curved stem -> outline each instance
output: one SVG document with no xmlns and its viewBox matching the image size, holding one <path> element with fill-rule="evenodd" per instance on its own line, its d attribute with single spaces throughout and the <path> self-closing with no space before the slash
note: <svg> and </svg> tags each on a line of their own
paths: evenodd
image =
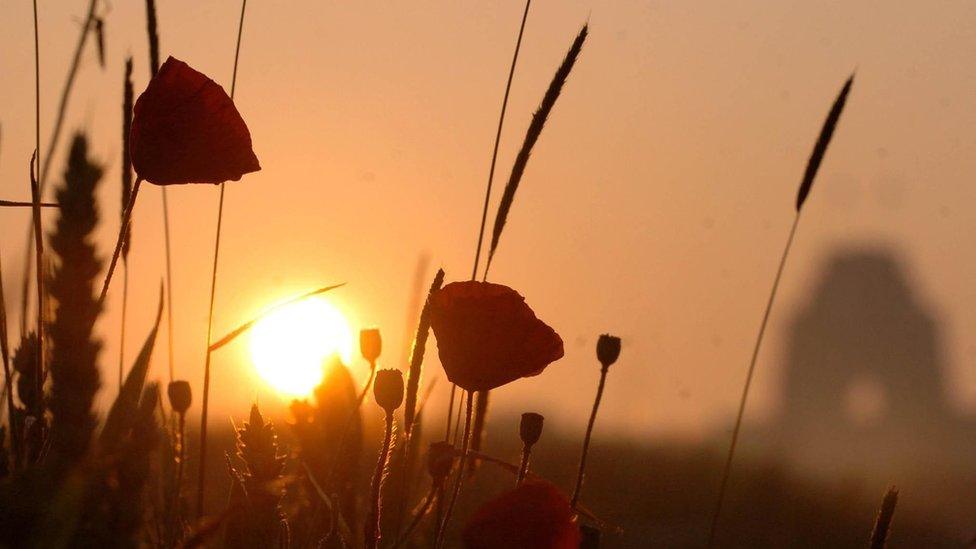
<svg viewBox="0 0 976 549">
<path fill-rule="evenodd" d="M 436 499 L 439 491 L 439 485 L 432 483 L 431 488 L 419 508 L 414 514 L 414 516 L 410 524 L 403 534 L 397 539 L 393 545 L 393 549 L 400 547 L 408 541 L 413 532 L 428 512 L 431 506 Z"/>
<path fill-rule="evenodd" d="M 491 194 L 500 140 L 504 122 L 511 87 L 530 6 L 532 0 L 527 0 L 524 11 L 507 81 L 495 138 L 488 179 L 476 250 L 476 254 L 472 271 L 471 280 L 476 280 L 483 241 L 487 215 Z"/>
<path fill-rule="evenodd" d="M 455 486 L 444 517 L 439 528 L 437 536 L 435 540 L 435 548 L 439 548 L 443 546 L 446 532 L 457 500 L 461 491 L 468 458 L 468 451 L 470 440 L 471 423 L 473 412 L 473 395 L 468 391 L 466 403 L 466 415 L 463 442 L 462 454 L 455 481 Z"/>
<path fill-rule="evenodd" d="M 571 501 L 571 508 L 576 509 L 581 492 L 582 486 L 584 480 L 587 454 L 596 417 L 601 400 L 605 385 L 608 367 L 602 367 L 600 380 L 598 386 L 597 392 L 585 435 L 575 488 Z"/>
<path fill-rule="evenodd" d="M 391 412 L 387 412 L 385 418 L 386 422 L 384 440 L 371 483 L 370 501 L 371 509 L 366 518 L 364 529 L 366 549 L 375 549 L 379 544 L 381 536 L 380 520 L 382 507 L 381 496 L 381 487 L 392 440 L 393 424 L 394 417 Z"/>
<path fill-rule="evenodd" d="M 129 201 L 124 212 L 117 241 L 101 291 L 98 303 L 100 311 L 103 309 L 112 277 L 119 259 L 128 230 L 137 196 L 143 179 L 139 176 L 135 181 Z"/>
<path fill-rule="evenodd" d="M 741 397 L 731 441 L 724 468 L 718 497 L 712 518 L 709 532 L 708 547 L 713 547 L 730 475 L 732 463 L 744 415 L 745 408 L 759 353 L 775 298 L 789 252 L 792 245 L 800 217 L 799 209 L 796 214 L 779 263 L 770 295 L 768 299 L 752 354 L 743 391 Z"/>
</svg>

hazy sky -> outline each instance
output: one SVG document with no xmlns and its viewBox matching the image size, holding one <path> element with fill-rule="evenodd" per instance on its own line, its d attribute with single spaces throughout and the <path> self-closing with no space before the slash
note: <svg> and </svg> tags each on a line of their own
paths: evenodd
<svg viewBox="0 0 976 549">
<path fill-rule="evenodd" d="M 976 3 L 932 2 L 656 2 L 534 1 L 529 17 L 500 152 L 498 178 L 504 182 L 532 112 L 581 23 L 590 21 L 591 35 L 529 164 L 492 271 L 492 280 L 514 286 L 566 342 L 566 357 L 541 376 L 497 391 L 496 403 L 512 410 L 537 409 L 554 425 L 575 426 L 586 420 L 598 372 L 593 350 L 596 335 L 607 330 L 625 338 L 622 359 L 611 371 L 602 417 L 604 427 L 645 437 L 665 433 L 703 434 L 725 424 L 736 406 L 756 328 L 792 215 L 796 186 L 825 113 L 846 76 L 857 67 L 855 88 L 807 206 L 758 369 L 752 421 L 776 404 L 780 342 L 794 307 L 805 305 L 818 268 L 835 245 L 893 245 L 902 251 L 924 303 L 945 321 L 947 355 L 956 377 L 952 397 L 962 409 L 976 406 L 976 245 L 976 218 L 969 211 L 976 198 L 976 74 L 971 59 L 976 47 Z M 272 2 L 251 0 L 245 26 L 236 102 L 250 128 L 263 171 L 228 185 L 215 332 L 224 332 L 282 297 L 326 283 L 349 282 L 331 297 L 355 324 L 383 327 L 388 365 L 396 365 L 417 258 L 425 253 L 454 280 L 469 277 L 496 120 L 522 8 L 522 2 Z M 93 45 L 85 51 L 65 129 L 91 131 L 95 153 L 109 168 L 101 187 L 100 251 L 107 258 L 118 227 L 121 95 L 124 56 L 134 55 L 137 94 L 149 78 L 142 1 L 113 1 L 106 14 L 107 68 L 100 70 Z M 200 392 L 217 188 L 171 186 L 177 371 Z M 0 197 L 28 198 L 27 162 L 34 144 L 33 39 L 29 1 L 0 1 Z M 159 1 L 162 52 L 183 59 L 229 88 L 240 4 L 234 1 Z M 144 186 L 135 214 L 129 349 L 133 354 L 148 330 L 164 265 L 160 189 Z M 41 2 L 42 145 L 46 144 L 86 1 Z M 214 389 L 220 417 L 243 414 L 250 398 L 275 399 L 255 378 L 243 343 L 214 357 Z M 0 211 L 5 288 L 18 289 L 28 211 Z M 119 341 L 106 336 L 101 359 L 106 373 L 103 397 L 113 395 Z M 99 329 L 115 335 L 121 295 L 115 290 Z M 158 347 L 153 373 L 165 378 L 165 346 Z M 58 159 L 49 178 L 53 188 L 64 164 Z"/>
</svg>

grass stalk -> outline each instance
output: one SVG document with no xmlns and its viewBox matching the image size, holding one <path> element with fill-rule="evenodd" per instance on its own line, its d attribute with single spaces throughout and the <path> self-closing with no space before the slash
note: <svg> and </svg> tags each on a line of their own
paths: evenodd
<svg viewBox="0 0 976 549">
<path fill-rule="evenodd" d="M 162 186 L 161 191 L 163 219 L 166 279 L 166 289 L 167 305 L 166 309 L 169 382 L 173 381 L 175 376 L 174 359 L 174 346 L 173 311 L 172 268 L 171 240 L 170 221 L 167 188 Z M 146 10 L 147 34 L 149 45 L 151 77 L 155 77 L 159 69 L 159 43 L 157 17 L 155 0 L 146 0 Z"/>
<path fill-rule="evenodd" d="M 137 196 L 141 186 L 142 178 L 140 177 L 135 180 L 129 201 L 123 214 L 119 234 L 101 291 L 98 303 L 100 310 L 103 309 L 112 278 L 123 248 L 131 219 Z"/>
<path fill-rule="evenodd" d="M 121 172 L 122 196 L 121 214 L 123 217 L 132 191 L 133 183 L 129 136 L 133 112 L 134 91 L 131 78 L 133 67 L 132 60 L 130 56 L 126 61 L 125 67 L 123 89 L 122 161 Z M 130 226 L 126 228 L 122 251 L 123 269 L 123 289 L 120 334 L 119 363 L 119 378 L 118 382 L 120 392 L 123 384 L 124 370 L 125 340 L 129 283 L 128 256 L 131 240 L 131 221 Z"/>
<path fill-rule="evenodd" d="M 93 28 L 93 24 L 96 18 L 95 12 L 98 4 L 98 0 L 90 0 L 86 17 L 83 23 L 59 102 L 51 137 L 44 155 L 39 175 L 40 196 L 43 196 L 46 187 L 47 177 L 53 156 L 62 131 L 70 97 L 80 64 L 81 56 L 89 34 Z M 32 228 L 28 229 L 22 284 L 21 323 L 22 333 L 26 333 L 26 323 L 29 301 L 29 289 L 31 277 L 31 265 L 30 258 L 34 235 Z M 34 2 L 35 34 L 35 69 L 39 74 L 39 58 L 38 49 L 36 1 Z M 36 119 L 36 144 L 37 154 L 40 155 L 39 113 Z M 39 83 L 36 100 L 39 108 Z"/>
<path fill-rule="evenodd" d="M 884 549 L 886 546 L 898 498 L 898 489 L 894 486 L 890 486 L 885 495 L 873 528 L 869 544 L 870 549 Z"/>
<path fill-rule="evenodd" d="M 588 25 L 584 25 L 574 40 L 566 56 L 557 70 L 538 108 L 534 114 L 521 147 L 517 155 L 508 181 L 504 189 L 495 220 L 483 280 L 487 280 L 488 273 L 518 187 L 533 148 L 541 134 L 549 115 L 554 107 L 564 85 L 581 51 L 588 33 Z"/>
<path fill-rule="evenodd" d="M 218 203 L 217 223 L 209 300 L 207 336 L 207 348 L 204 367 L 204 378 L 201 413 L 200 444 L 200 454 L 196 500 L 197 519 L 204 517 L 204 492 L 206 480 L 207 440 L 211 358 L 210 346 L 212 335 L 218 264 L 225 193 L 225 184 L 221 182 Z M 236 82 L 243 27 L 246 11 L 247 0 L 242 0 L 232 76 L 230 99 L 234 99 L 236 88 Z"/>
<path fill-rule="evenodd" d="M 35 238 L 36 275 L 36 284 L 38 305 L 37 316 L 37 353 L 38 370 L 40 374 L 37 378 L 36 392 L 39 403 L 43 396 L 43 381 L 45 369 L 45 334 L 46 328 L 45 323 L 44 280 L 45 271 L 43 266 L 44 258 L 44 251 L 41 212 L 39 205 L 40 199 L 40 191 L 38 182 L 35 176 L 35 158 L 32 157 L 30 165 L 30 177 L 32 198 L 35 204 L 33 211 L 33 226 Z M 35 14 L 36 12 L 36 0 L 35 1 Z"/>
<path fill-rule="evenodd" d="M 799 222 L 803 206 L 808 197 L 825 154 L 844 108 L 853 83 L 853 73 L 843 85 L 826 118 L 807 164 L 796 198 L 794 219 L 779 263 L 754 346 L 734 425 L 732 437 L 723 470 L 719 493 L 709 529 L 708 547 L 714 547 L 717 529 L 728 486 L 734 455 L 740 433 L 747 401 L 759 353 L 777 291 Z"/>
</svg>

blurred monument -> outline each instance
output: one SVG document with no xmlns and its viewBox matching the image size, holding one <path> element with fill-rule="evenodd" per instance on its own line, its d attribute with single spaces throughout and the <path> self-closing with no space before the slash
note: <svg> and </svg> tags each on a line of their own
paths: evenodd
<svg viewBox="0 0 976 549">
<path fill-rule="evenodd" d="M 863 478 L 901 478 L 923 476 L 939 471 L 946 474 L 971 467 L 976 451 L 974 424 L 953 410 L 947 399 L 948 382 L 940 326 L 929 305 L 922 300 L 897 253 L 885 248 L 838 249 L 827 261 L 807 301 L 791 320 L 784 359 L 780 415 L 767 427 L 766 438 L 793 464 L 811 474 L 850 475 Z"/>
</svg>

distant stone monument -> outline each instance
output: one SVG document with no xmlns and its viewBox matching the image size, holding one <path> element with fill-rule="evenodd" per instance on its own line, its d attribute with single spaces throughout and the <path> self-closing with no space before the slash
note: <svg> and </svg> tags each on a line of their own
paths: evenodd
<svg viewBox="0 0 976 549">
<path fill-rule="evenodd" d="M 829 258 L 805 306 L 794 315 L 787 337 L 780 414 L 766 430 L 767 437 L 790 462 L 814 473 L 896 476 L 924 473 L 926 469 L 969 467 L 974 460 L 973 425 L 956 414 L 947 403 L 945 365 L 939 326 L 934 315 L 920 299 L 895 252 L 884 248 L 840 249 Z"/>
</svg>

